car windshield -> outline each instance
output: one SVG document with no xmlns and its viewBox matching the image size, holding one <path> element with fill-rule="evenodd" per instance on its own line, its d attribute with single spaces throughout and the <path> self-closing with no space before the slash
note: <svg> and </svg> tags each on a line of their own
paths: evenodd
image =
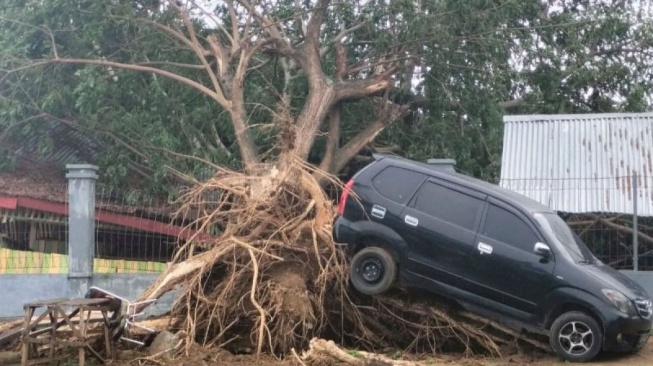
<svg viewBox="0 0 653 366">
<path fill-rule="evenodd" d="M 578 235 L 574 233 L 564 221 L 558 215 L 551 213 L 540 213 L 535 215 L 540 224 L 556 238 L 565 249 L 576 261 L 590 263 L 594 262 L 595 258 L 587 246 L 583 242 Z"/>
</svg>

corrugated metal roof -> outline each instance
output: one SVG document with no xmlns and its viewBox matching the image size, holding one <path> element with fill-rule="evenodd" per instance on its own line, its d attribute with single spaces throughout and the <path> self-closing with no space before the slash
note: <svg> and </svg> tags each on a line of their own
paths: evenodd
<svg viewBox="0 0 653 366">
<path fill-rule="evenodd" d="M 64 124 L 56 121 L 49 121 L 48 125 L 44 129 L 35 131 L 27 138 L 21 141 L 21 147 L 26 152 L 36 154 L 41 162 L 55 162 L 63 165 L 73 163 L 92 163 L 96 161 L 99 153 L 102 148 L 101 144 L 90 136 L 91 134 L 82 132 Z M 38 152 L 39 142 L 47 136 L 52 139 L 53 145 L 52 153 L 44 155 Z"/>
<path fill-rule="evenodd" d="M 612 113 L 610 114 L 530 115 L 504 116 L 504 135 L 500 185 L 530 197 L 558 211 L 577 213 L 590 212 L 633 213 L 633 176 L 637 176 L 638 215 L 653 216 L 653 113 Z"/>
</svg>

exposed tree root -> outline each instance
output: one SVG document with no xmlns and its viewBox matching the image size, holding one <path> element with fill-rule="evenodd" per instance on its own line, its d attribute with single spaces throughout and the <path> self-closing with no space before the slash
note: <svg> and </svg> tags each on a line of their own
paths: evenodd
<svg viewBox="0 0 653 366">
<path fill-rule="evenodd" d="M 394 360 L 388 357 L 378 354 L 361 351 L 357 351 L 347 352 L 336 345 L 333 341 L 329 341 L 322 339 L 312 339 L 310 342 L 310 348 L 306 351 L 298 358 L 301 363 L 305 365 L 320 364 L 327 364 L 331 365 L 338 364 L 361 366 L 420 366 L 426 364 L 414 361 Z"/>
<path fill-rule="evenodd" d="M 194 218 L 189 228 L 198 233 L 179 252 L 172 266 L 140 298 L 159 298 L 177 286 L 183 292 L 174 307 L 174 315 L 181 320 L 180 326 L 189 337 L 185 344 L 216 345 L 240 352 L 265 352 L 277 355 L 290 355 L 292 349 L 306 349 L 313 337 L 330 338 L 362 349 L 377 350 L 388 348 L 412 349 L 416 351 L 439 351 L 446 348 L 500 355 L 502 347 L 513 342 L 519 334 L 507 332 L 492 322 L 481 323 L 476 319 L 463 318 L 441 304 L 423 301 L 409 301 L 390 296 L 379 298 L 361 296 L 349 288 L 346 257 L 335 246 L 331 237 L 332 205 L 318 183 L 317 173 L 300 159 L 284 155 L 279 164 L 260 167 L 260 174 L 250 175 L 223 170 L 214 177 L 189 191 L 183 198 L 180 214 Z"/>
</svg>

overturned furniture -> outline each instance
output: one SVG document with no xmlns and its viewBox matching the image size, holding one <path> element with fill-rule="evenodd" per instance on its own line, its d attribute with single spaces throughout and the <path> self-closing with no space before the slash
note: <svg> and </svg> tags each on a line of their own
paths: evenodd
<svg viewBox="0 0 653 366">
<path fill-rule="evenodd" d="M 156 299 L 145 300 L 138 302 L 132 302 L 111 292 L 95 286 L 92 286 L 87 293 L 86 297 L 95 298 L 106 298 L 119 301 L 119 308 L 115 311 L 110 320 L 112 331 L 112 340 L 120 340 L 142 346 L 146 343 L 130 337 L 132 328 L 136 328 L 144 331 L 149 334 L 154 334 L 155 330 L 137 324 L 137 318 L 144 315 L 143 309 L 152 304 Z"/>
<path fill-rule="evenodd" d="M 111 300 L 104 298 L 92 299 L 81 298 L 77 299 L 54 299 L 24 304 L 25 315 L 22 333 L 22 366 L 42 364 L 52 364 L 62 356 L 56 354 L 59 349 L 71 346 L 78 349 L 79 365 L 84 366 L 87 351 L 103 363 L 113 358 L 113 351 L 108 313 L 112 310 Z M 104 349 L 103 356 L 94 347 L 94 343 L 101 337 Z M 49 325 L 41 329 L 35 329 L 43 322 L 49 320 Z M 34 319 L 35 312 L 43 307 L 44 312 Z M 65 311 L 70 308 L 74 309 L 70 312 Z"/>
<path fill-rule="evenodd" d="M 65 347 L 73 347 L 78 349 L 79 366 L 85 366 L 87 353 L 103 363 L 114 359 L 114 344 L 120 340 L 142 346 L 146 344 L 130 336 L 132 327 L 154 335 L 154 330 L 137 324 L 137 318 L 143 315 L 142 309 L 153 303 L 156 299 L 139 302 L 133 302 L 98 287 L 91 287 L 84 298 L 70 299 L 53 299 L 24 304 L 25 316 L 22 331 L 22 366 L 45 364 L 53 364 L 62 357 L 60 350 Z M 40 309 L 44 309 L 42 313 L 35 317 L 35 313 Z"/>
</svg>

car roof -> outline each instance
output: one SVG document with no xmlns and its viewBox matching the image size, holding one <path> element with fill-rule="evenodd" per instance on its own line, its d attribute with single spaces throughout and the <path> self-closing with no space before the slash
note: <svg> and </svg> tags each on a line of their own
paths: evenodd
<svg viewBox="0 0 653 366">
<path fill-rule="evenodd" d="M 412 169 L 434 177 L 444 179 L 453 183 L 462 185 L 493 197 L 499 199 L 508 201 L 513 204 L 521 207 L 522 209 L 531 213 L 555 213 L 553 210 L 537 201 L 513 191 L 474 177 L 456 172 L 454 169 L 416 161 L 396 156 L 376 154 L 374 157 L 376 161 L 384 161 L 388 164 Z"/>
</svg>

